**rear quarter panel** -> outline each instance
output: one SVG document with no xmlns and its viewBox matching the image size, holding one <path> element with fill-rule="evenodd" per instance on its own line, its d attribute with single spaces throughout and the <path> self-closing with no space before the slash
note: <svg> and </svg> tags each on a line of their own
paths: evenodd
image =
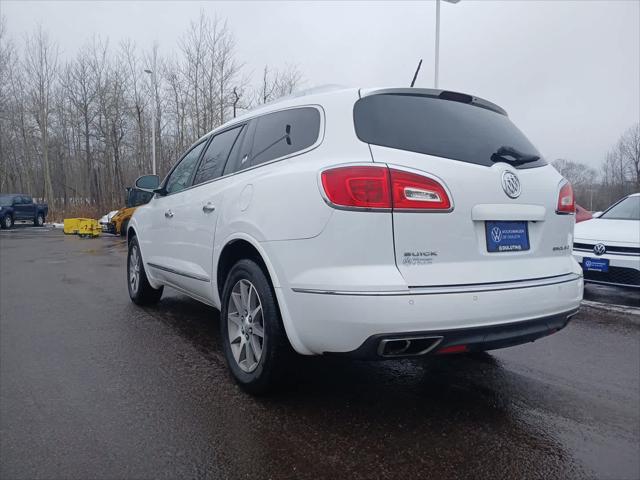
<svg viewBox="0 0 640 480">
<path fill-rule="evenodd" d="M 315 148 L 304 153 L 253 168 L 221 179 L 212 184 L 224 191 L 222 208 L 219 213 L 216 239 L 225 239 L 236 232 L 243 232 L 262 242 L 312 238 L 320 234 L 334 211 L 323 201 L 318 181 L 320 170 L 331 164 L 358 161 L 372 161 L 367 145 L 356 140 L 351 111 L 353 104 L 357 99 L 357 91 L 349 91 L 331 97 L 327 103 L 322 105 L 306 105 L 320 108 L 322 115 L 320 142 Z"/>
</svg>

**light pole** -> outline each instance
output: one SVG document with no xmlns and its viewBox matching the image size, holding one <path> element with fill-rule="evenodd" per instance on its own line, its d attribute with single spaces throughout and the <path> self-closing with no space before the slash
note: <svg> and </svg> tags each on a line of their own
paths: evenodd
<svg viewBox="0 0 640 480">
<path fill-rule="evenodd" d="M 152 172 L 155 176 L 156 172 L 156 142 L 155 138 L 156 122 L 156 87 L 155 64 L 153 70 L 145 69 L 144 71 L 151 76 L 153 105 L 152 108 Z M 155 62 L 155 55 L 154 57 L 154 64 Z"/>
<path fill-rule="evenodd" d="M 436 0 L 436 22 L 435 45 L 435 57 L 434 80 L 434 88 L 438 89 L 439 69 L 439 54 L 440 32 L 440 6 L 441 0 Z M 461 0 L 443 0 L 449 3 L 456 4 Z"/>
</svg>

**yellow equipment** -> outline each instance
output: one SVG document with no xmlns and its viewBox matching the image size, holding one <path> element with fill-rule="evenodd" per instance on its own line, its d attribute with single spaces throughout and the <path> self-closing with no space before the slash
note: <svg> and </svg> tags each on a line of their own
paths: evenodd
<svg viewBox="0 0 640 480">
<path fill-rule="evenodd" d="M 107 231 L 116 235 L 126 236 L 127 229 L 129 221 L 136 209 L 140 206 L 149 202 L 153 196 L 153 193 L 143 191 L 136 188 L 128 187 L 126 190 L 125 207 L 119 210 L 112 218 Z"/>
<path fill-rule="evenodd" d="M 85 218 L 69 218 L 64 220 L 63 232 L 66 234 L 77 234 L 83 238 L 91 238 L 99 236 L 101 232 L 101 228 L 97 220 Z"/>
<path fill-rule="evenodd" d="M 69 218 L 64 220 L 64 225 L 63 230 L 64 234 L 78 234 L 80 222 L 84 220 L 90 220 L 85 218 Z"/>
<path fill-rule="evenodd" d="M 101 232 L 101 227 L 97 220 L 91 219 L 80 219 L 78 227 L 78 235 L 82 238 L 94 238 L 100 236 Z"/>
</svg>

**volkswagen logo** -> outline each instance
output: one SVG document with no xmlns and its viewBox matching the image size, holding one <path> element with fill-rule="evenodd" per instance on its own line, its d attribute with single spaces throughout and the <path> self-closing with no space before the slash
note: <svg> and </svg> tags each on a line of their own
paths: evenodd
<svg viewBox="0 0 640 480">
<path fill-rule="evenodd" d="M 600 243 L 594 245 L 593 250 L 596 255 L 600 256 L 605 254 L 606 252 L 606 248 L 604 244 Z"/>
<path fill-rule="evenodd" d="M 514 199 L 520 196 L 521 190 L 521 186 L 518 178 L 512 171 L 505 170 L 502 175 L 502 185 L 503 189 L 507 196 Z"/>
<path fill-rule="evenodd" d="M 492 239 L 493 237 L 494 242 L 498 243 L 501 241 L 502 233 L 501 229 L 497 227 L 493 227 L 491 231 Z"/>
</svg>

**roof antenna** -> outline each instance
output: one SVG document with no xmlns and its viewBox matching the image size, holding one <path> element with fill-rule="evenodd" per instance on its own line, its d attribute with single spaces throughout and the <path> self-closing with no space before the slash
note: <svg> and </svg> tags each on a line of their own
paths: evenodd
<svg viewBox="0 0 640 480">
<path fill-rule="evenodd" d="M 420 59 L 412 81 L 410 87 L 414 87 L 417 77 L 421 67 L 422 61 L 422 59 Z"/>
</svg>

